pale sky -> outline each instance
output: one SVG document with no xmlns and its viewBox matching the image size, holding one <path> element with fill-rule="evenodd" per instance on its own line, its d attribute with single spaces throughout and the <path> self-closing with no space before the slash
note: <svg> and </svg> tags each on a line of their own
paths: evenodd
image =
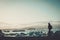
<svg viewBox="0 0 60 40">
<path fill-rule="evenodd" d="M 31 1 L 33 0 L 26 1 L 28 0 L 23 1 L 25 0 L 21 1 L 22 0 L 18 1 L 20 0 L 3 0 L 1 1 L 0 2 L 0 22 L 5 22 L 11 24 L 22 24 L 35 22 L 46 21 L 60 21 L 60 1 L 56 0 L 58 1 L 51 1 L 53 0 L 49 1 L 41 1 L 37 0 L 33 1 L 35 0 Z"/>
</svg>

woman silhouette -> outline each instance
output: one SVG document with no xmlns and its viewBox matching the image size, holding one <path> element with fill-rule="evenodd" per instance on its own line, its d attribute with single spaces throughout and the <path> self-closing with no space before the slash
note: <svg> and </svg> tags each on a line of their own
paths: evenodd
<svg viewBox="0 0 60 40">
<path fill-rule="evenodd" d="M 52 28 L 52 25 L 49 23 L 48 24 L 48 28 L 50 32 Z"/>
<path fill-rule="evenodd" d="M 53 32 L 51 31 L 52 27 L 52 26 L 49 22 L 48 25 L 48 30 L 49 28 L 48 32 L 48 36 L 51 36 Z"/>
</svg>

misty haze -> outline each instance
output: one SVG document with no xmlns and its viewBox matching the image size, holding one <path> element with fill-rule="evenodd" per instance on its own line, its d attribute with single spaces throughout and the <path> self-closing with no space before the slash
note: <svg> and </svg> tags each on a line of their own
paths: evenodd
<svg viewBox="0 0 60 40">
<path fill-rule="evenodd" d="M 42 39 L 47 40 L 51 40 L 49 39 L 54 40 L 60 39 L 59 36 L 60 38 L 60 1 L 56 0 L 0 0 L 0 36 L 3 40 L 7 39 L 6 40 L 10 38 L 14 39 L 18 39 L 22 38 L 21 40 L 23 39 L 26 40 L 23 38 L 27 37 L 26 39 L 28 40 L 29 39 L 35 39 L 33 40 L 37 39 L 36 40 L 40 39 L 44 40 Z"/>
</svg>

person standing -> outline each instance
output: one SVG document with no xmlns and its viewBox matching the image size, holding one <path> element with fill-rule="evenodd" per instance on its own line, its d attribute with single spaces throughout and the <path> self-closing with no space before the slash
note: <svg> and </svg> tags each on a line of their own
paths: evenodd
<svg viewBox="0 0 60 40">
<path fill-rule="evenodd" d="M 48 24 L 48 28 L 50 32 L 52 28 L 52 25 L 49 23 Z"/>
<path fill-rule="evenodd" d="M 53 32 L 51 31 L 52 27 L 52 26 L 49 22 L 48 24 L 48 36 L 51 36 Z"/>
</svg>

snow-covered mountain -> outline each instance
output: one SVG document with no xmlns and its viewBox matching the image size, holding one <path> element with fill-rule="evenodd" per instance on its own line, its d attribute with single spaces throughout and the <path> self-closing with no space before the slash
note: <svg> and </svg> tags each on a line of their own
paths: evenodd
<svg viewBox="0 0 60 40">
<path fill-rule="evenodd" d="M 0 22 L 0 29 L 23 29 L 34 28 L 38 28 L 36 29 L 41 28 L 48 28 L 48 22 L 37 22 L 26 24 L 20 24 L 14 25 L 2 22 Z M 50 22 L 54 29 L 55 28 L 59 28 L 60 30 L 60 21 L 52 21 Z"/>
<path fill-rule="evenodd" d="M 42 29 L 46 28 L 44 29 L 48 28 L 48 22 L 35 22 L 33 23 L 27 24 L 23 24 L 19 25 L 21 24 L 15 25 L 18 27 L 24 29 L 34 28 L 38 29 Z M 60 21 L 52 21 L 50 22 L 54 29 L 56 28 L 60 29 Z"/>
<path fill-rule="evenodd" d="M 11 24 L 6 23 L 4 22 L 0 22 L 0 29 L 12 29 L 14 26 Z"/>
</svg>

